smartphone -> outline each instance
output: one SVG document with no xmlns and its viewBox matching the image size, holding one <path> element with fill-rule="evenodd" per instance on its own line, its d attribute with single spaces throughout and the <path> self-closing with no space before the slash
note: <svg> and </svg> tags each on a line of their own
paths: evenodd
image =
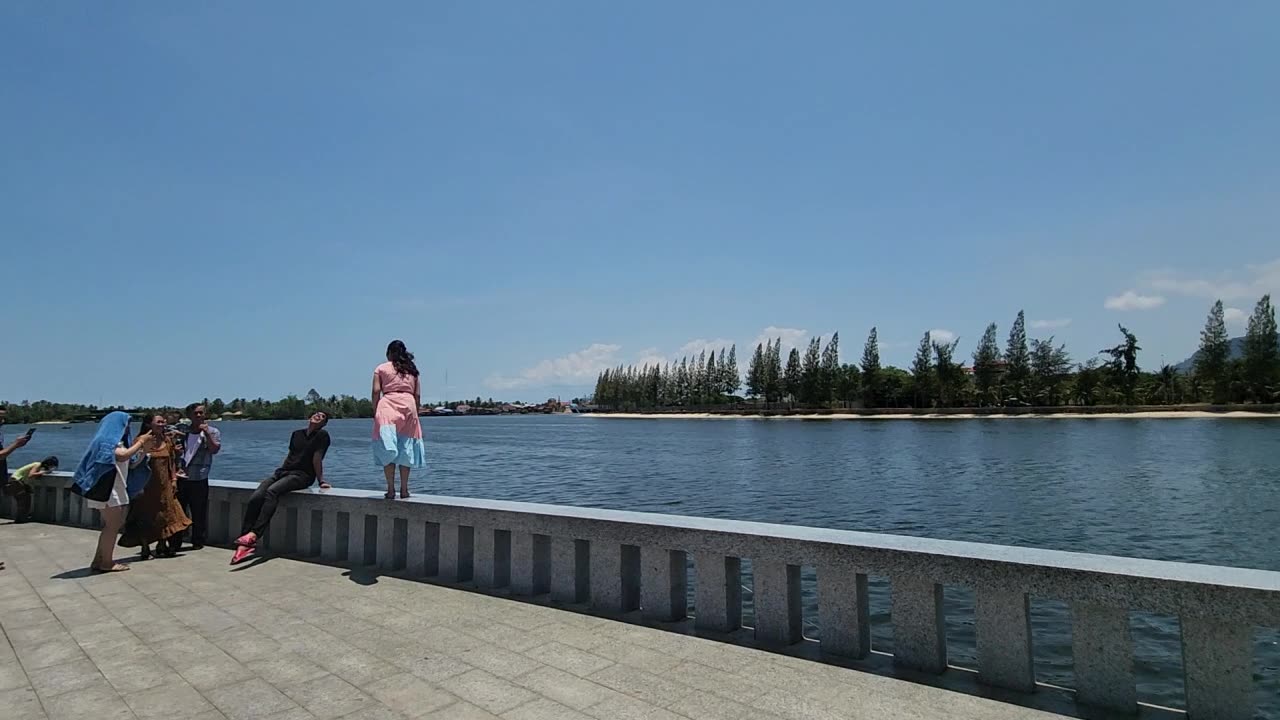
<svg viewBox="0 0 1280 720">
<path fill-rule="evenodd" d="M 25 433 L 26 438 L 29 440 L 34 434 L 37 428 L 34 427 L 30 427 Z"/>
</svg>

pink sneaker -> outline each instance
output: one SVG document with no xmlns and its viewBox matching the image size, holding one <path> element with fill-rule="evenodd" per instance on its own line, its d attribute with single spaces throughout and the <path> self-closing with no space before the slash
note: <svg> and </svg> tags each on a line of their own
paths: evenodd
<svg viewBox="0 0 1280 720">
<path fill-rule="evenodd" d="M 256 544 L 257 537 L 255 533 L 251 532 L 243 535 L 236 539 L 235 544 L 239 546 L 248 547 L 254 547 Z"/>
<path fill-rule="evenodd" d="M 237 548 L 230 562 L 231 565 L 236 565 L 254 556 L 256 552 L 255 548 L 251 546 L 242 545 Z"/>
</svg>

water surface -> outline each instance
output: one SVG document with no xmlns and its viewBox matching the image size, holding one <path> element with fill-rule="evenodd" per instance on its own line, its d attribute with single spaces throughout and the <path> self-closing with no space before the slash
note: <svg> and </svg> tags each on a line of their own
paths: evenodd
<svg viewBox="0 0 1280 720">
<path fill-rule="evenodd" d="M 582 415 L 424 418 L 430 467 L 412 479 L 417 492 L 753 520 L 1189 562 L 1280 570 L 1280 421 L 1243 419 L 1040 419 L 829 421 L 738 419 L 678 420 L 620 420 Z M 1141 700 L 1182 707 L 1181 658 L 1176 619 L 1135 613 L 1133 619 Z M 251 482 L 266 476 L 283 458 L 289 433 L 302 422 L 220 422 L 225 447 L 214 463 L 214 477 Z M 378 488 L 383 481 L 369 454 L 370 420 L 332 421 L 333 445 L 326 463 L 328 479 L 340 486 Z M 1071 686 L 1070 629 L 1063 606 L 1049 598 L 1033 600 L 1037 677 Z M 1280 648 L 1276 631 L 1258 631 L 1255 670 L 1261 716 L 1280 718 Z M 72 467 L 92 434 L 92 425 L 76 425 L 67 430 L 45 425 L 9 465 L 56 453 Z M 971 592 L 947 587 L 948 645 L 953 664 L 974 666 Z M 887 585 L 872 582 L 873 646 L 893 650 Z M 812 570 L 805 569 L 806 635 L 819 636 Z M 10 439 L 25 428 L 8 426 Z"/>
</svg>

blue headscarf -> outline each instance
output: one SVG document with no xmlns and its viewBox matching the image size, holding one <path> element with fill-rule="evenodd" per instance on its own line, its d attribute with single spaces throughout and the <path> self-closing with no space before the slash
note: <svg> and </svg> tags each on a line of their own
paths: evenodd
<svg viewBox="0 0 1280 720">
<path fill-rule="evenodd" d="M 115 471 L 115 450 L 122 440 L 128 445 L 131 441 L 128 434 L 130 417 L 126 412 L 116 411 L 108 414 L 100 422 L 98 428 L 74 474 L 73 482 L 83 493 L 87 493 L 105 473 Z"/>
</svg>

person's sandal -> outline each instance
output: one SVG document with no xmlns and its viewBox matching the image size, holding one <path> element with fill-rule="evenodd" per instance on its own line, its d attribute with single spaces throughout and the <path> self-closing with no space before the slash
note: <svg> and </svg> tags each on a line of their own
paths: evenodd
<svg viewBox="0 0 1280 720">
<path fill-rule="evenodd" d="M 231 560 L 229 565 L 236 565 L 254 556 L 256 551 L 254 547 L 250 546 L 242 545 L 238 547 Z"/>
<path fill-rule="evenodd" d="M 410 497 L 410 493 L 407 491 L 402 491 L 399 496 L 401 499 L 405 499 Z"/>
<path fill-rule="evenodd" d="M 395 499 L 395 493 L 390 491 L 389 491 L 384 494 L 384 498 L 390 500 Z"/>
<path fill-rule="evenodd" d="M 110 568 L 103 568 L 95 566 L 91 567 L 91 572 L 99 574 L 121 572 L 129 570 L 130 566 L 118 563 L 117 563 Z"/>
</svg>

